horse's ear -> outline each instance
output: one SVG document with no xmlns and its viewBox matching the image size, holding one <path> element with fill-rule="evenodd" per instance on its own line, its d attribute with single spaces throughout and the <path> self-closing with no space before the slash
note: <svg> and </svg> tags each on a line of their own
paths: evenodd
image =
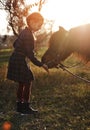
<svg viewBox="0 0 90 130">
<path fill-rule="evenodd" d="M 59 31 L 65 31 L 65 29 L 61 26 L 59 26 Z"/>
</svg>

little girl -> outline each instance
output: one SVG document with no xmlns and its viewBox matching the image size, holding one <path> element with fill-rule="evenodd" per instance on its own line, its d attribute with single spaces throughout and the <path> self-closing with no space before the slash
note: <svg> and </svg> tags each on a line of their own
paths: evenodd
<svg viewBox="0 0 90 130">
<path fill-rule="evenodd" d="M 26 60 L 26 57 L 30 59 L 31 62 L 37 66 L 42 67 L 48 72 L 48 68 L 47 65 L 44 64 L 38 60 L 37 59 L 34 55 L 34 41 L 33 32 L 38 31 L 42 25 L 44 20 L 41 14 L 36 12 L 35 12 L 31 14 L 26 18 L 27 26 L 19 35 L 17 39 L 15 41 L 13 45 L 14 46 L 14 50 L 10 58 L 8 66 L 7 78 L 16 82 L 18 82 L 17 97 L 17 112 L 19 112 L 23 114 L 33 114 L 37 112 L 37 110 L 35 110 L 30 107 L 29 108 L 29 103 L 30 97 L 29 97 L 31 93 L 31 86 L 32 82 L 34 79 L 32 71 L 28 67 L 25 58 Z"/>
</svg>

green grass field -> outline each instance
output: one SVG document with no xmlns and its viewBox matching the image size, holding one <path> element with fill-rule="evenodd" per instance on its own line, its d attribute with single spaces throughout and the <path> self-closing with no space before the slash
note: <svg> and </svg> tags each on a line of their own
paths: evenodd
<svg viewBox="0 0 90 130">
<path fill-rule="evenodd" d="M 90 130 L 90 84 L 83 81 L 79 79 L 74 77 L 63 70 L 54 68 L 55 69 L 50 69 L 50 71 L 49 75 L 41 68 L 36 67 L 36 66 L 31 63 L 31 67 L 33 72 L 35 76 L 35 80 L 33 84 L 32 95 L 31 100 L 31 104 L 34 108 L 38 108 L 39 112 L 39 114 L 35 116 L 31 115 L 23 116 L 20 115 L 15 112 L 16 98 L 16 92 L 18 84 L 12 81 L 7 80 L 6 77 L 7 72 L 7 68 L 9 57 L 12 51 L 13 50 L 7 49 L 3 50 L 0 50 L 0 128 L 1 128 L 4 122 L 8 121 L 12 123 L 12 130 Z M 70 71 L 82 77 L 90 80 L 90 68 L 87 66 L 81 66 L 70 68 Z M 64 63 L 70 66 L 80 61 L 73 57 L 69 57 Z M 45 50 L 41 49 L 38 53 L 38 58 L 40 58 Z"/>
</svg>

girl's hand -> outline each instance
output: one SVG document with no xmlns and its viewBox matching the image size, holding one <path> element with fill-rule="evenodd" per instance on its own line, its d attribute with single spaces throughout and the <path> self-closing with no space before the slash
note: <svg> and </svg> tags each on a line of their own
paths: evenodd
<svg viewBox="0 0 90 130">
<path fill-rule="evenodd" d="M 46 70 L 49 74 L 48 66 L 45 64 L 44 63 L 42 67 L 44 68 L 45 72 Z"/>
</svg>

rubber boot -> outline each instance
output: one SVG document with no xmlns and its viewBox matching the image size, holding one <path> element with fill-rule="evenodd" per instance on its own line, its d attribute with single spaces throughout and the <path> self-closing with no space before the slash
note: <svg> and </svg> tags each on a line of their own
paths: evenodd
<svg viewBox="0 0 90 130">
<path fill-rule="evenodd" d="M 38 112 L 38 111 L 30 107 L 29 108 L 29 103 L 25 103 L 17 102 L 17 112 L 20 112 L 22 114 L 37 114 Z"/>
<path fill-rule="evenodd" d="M 23 107 L 21 102 L 17 102 L 17 106 L 16 111 L 18 112 L 22 112 L 23 111 Z"/>
<path fill-rule="evenodd" d="M 30 107 L 29 108 L 29 103 L 22 103 L 23 107 L 23 113 L 26 114 L 37 114 L 38 112 L 38 111 Z"/>
</svg>

